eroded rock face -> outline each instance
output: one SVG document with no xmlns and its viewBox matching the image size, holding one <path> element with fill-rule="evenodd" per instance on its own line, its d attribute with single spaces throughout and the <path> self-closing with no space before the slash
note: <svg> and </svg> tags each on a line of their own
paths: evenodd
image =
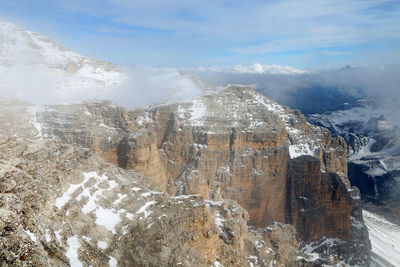
<svg viewBox="0 0 400 267">
<path fill-rule="evenodd" d="M 42 139 L 55 138 L 65 143 L 75 144 L 101 155 L 104 160 L 127 170 L 134 170 L 145 175 L 157 189 L 171 196 L 179 196 L 197 194 L 206 199 L 235 201 L 248 212 L 250 225 L 263 228 L 274 222 L 294 225 L 299 238 L 307 243 L 328 238 L 338 238 L 340 244 L 350 247 L 357 243 L 357 253 L 349 254 L 336 250 L 337 259 L 344 262 L 352 256 L 352 264 L 368 264 L 369 240 L 364 234 L 366 230 L 357 201 L 357 191 L 351 188 L 347 178 L 346 145 L 342 138 L 333 139 L 326 129 L 309 124 L 299 112 L 285 108 L 247 88 L 231 87 L 216 94 L 192 99 L 180 104 L 164 105 L 129 112 L 108 102 L 83 103 L 79 105 L 51 106 L 34 112 L 34 122 L 38 122 L 37 136 Z M 127 261 L 136 261 L 138 265 L 142 264 L 148 254 L 154 252 L 157 256 L 151 259 L 154 264 L 162 262 L 169 253 L 176 253 L 177 248 L 167 248 L 167 237 L 156 244 L 148 245 L 142 244 L 143 249 L 130 253 L 124 254 Z M 199 248 L 212 240 L 219 240 L 238 250 L 246 243 L 243 239 L 234 239 L 226 228 L 222 233 L 217 231 L 215 239 L 199 238 Z M 236 257 L 224 252 L 223 257 L 193 256 L 199 263 L 202 257 L 219 261 L 244 262 L 246 256 Z M 138 224 L 132 234 L 135 238 L 141 231 L 152 240 L 158 238 L 157 234 Z M 204 230 L 211 225 L 203 217 L 192 220 L 194 228 Z M 243 230 L 243 226 L 236 224 L 228 227 L 234 234 Z M 176 227 L 189 224 L 186 218 L 178 219 Z M 329 247 L 329 242 L 322 242 L 322 246 L 318 243 L 318 249 Z M 215 252 L 206 250 L 204 255 L 222 255 Z M 220 212 L 229 217 L 224 207 Z M 312 246 L 307 248 L 306 253 L 312 253 Z M 194 243 L 187 243 L 189 255 L 189 249 Z M 195 214 L 188 214 L 189 219 Z M 178 212 L 178 208 L 170 213 Z M 217 206 L 207 205 L 212 208 Z"/>
<path fill-rule="evenodd" d="M 330 172 L 320 172 L 320 162 L 315 158 L 308 156 L 302 156 L 290 161 L 288 176 L 289 180 L 288 189 L 288 194 L 291 198 L 287 203 L 287 207 L 289 223 L 293 224 L 299 231 L 302 240 L 310 241 L 315 240 L 323 236 L 332 237 L 336 237 L 348 240 L 352 238 L 352 225 L 349 219 L 353 208 L 352 198 L 348 192 L 346 186 L 337 174 Z"/>
</svg>

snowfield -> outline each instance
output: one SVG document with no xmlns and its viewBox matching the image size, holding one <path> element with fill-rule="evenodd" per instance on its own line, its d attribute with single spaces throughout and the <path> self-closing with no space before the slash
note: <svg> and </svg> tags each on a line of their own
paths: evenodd
<svg viewBox="0 0 400 267">
<path fill-rule="evenodd" d="M 372 266 L 400 266 L 400 226 L 394 224 L 375 214 L 365 210 L 364 209 L 363 214 L 364 220 L 369 232 L 369 237 L 371 241 L 372 249 Z"/>
</svg>

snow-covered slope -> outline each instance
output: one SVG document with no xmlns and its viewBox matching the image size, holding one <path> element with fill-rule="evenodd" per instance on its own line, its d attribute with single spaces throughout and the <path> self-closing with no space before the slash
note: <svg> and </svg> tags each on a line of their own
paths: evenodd
<svg viewBox="0 0 400 267">
<path fill-rule="evenodd" d="M 117 66 L 107 62 L 91 59 L 67 49 L 50 39 L 37 33 L 23 29 L 18 26 L 8 22 L 0 21 L 0 63 L 1 69 L 12 68 L 23 66 L 34 67 L 31 65 L 41 65 L 47 67 L 51 70 L 66 75 L 71 75 L 78 79 L 85 80 L 87 84 L 81 84 L 84 86 L 91 84 L 98 84 L 111 85 L 120 83 L 122 78 L 122 74 Z"/>
<path fill-rule="evenodd" d="M 55 102 L 68 102 L 76 100 L 80 96 L 84 94 L 89 95 L 101 96 L 107 93 L 109 86 L 121 84 L 124 79 L 124 74 L 119 66 L 107 62 L 91 59 L 67 49 L 48 38 L 39 34 L 24 29 L 11 23 L 0 21 L 0 94 L 4 97 L 14 97 L 21 98 L 37 102 L 41 102 L 45 99 Z"/>
<path fill-rule="evenodd" d="M 400 227 L 371 212 L 364 210 L 363 213 L 364 221 L 368 228 L 370 238 L 372 247 L 372 259 L 373 263 L 372 266 L 400 266 Z"/>
</svg>

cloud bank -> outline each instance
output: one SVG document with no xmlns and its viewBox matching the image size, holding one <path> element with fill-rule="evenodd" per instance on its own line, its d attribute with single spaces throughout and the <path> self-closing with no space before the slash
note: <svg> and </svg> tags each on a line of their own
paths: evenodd
<svg viewBox="0 0 400 267">
<path fill-rule="evenodd" d="M 200 77 L 215 87 L 222 87 L 232 84 L 250 85 L 267 96 L 282 104 L 301 109 L 305 113 L 312 112 L 313 108 L 319 104 L 327 106 L 326 110 L 322 108 L 316 111 L 321 112 L 340 107 L 345 102 L 354 100 L 358 98 L 383 99 L 387 102 L 400 101 L 400 65 L 388 65 L 380 67 L 374 67 L 348 66 L 342 69 L 324 70 L 294 73 L 289 74 L 283 73 L 276 74 L 268 72 L 262 73 L 250 73 L 246 70 L 252 66 L 243 66 L 239 69 L 247 69 L 243 72 L 231 71 L 221 71 L 217 67 L 211 68 L 197 68 L 191 73 Z M 330 102 L 336 102 L 335 106 Z"/>
</svg>

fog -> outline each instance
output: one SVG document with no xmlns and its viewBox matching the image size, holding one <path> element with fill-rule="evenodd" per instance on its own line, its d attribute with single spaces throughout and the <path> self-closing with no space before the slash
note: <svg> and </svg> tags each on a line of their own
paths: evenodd
<svg viewBox="0 0 400 267">
<path fill-rule="evenodd" d="M 156 68 L 140 65 L 125 68 L 126 72 L 126 78 L 120 86 L 116 86 L 110 97 L 111 100 L 128 108 L 136 108 L 145 106 L 156 103 L 168 103 L 179 102 L 191 97 L 198 96 L 206 93 L 205 88 L 202 87 L 195 78 L 189 75 L 172 68 Z"/>
<path fill-rule="evenodd" d="M 40 105 L 58 104 L 77 103 L 85 100 L 96 99 L 103 99 L 110 100 L 131 109 L 141 107 L 155 103 L 164 103 L 181 101 L 187 98 L 204 94 L 202 87 L 194 78 L 175 69 L 171 68 L 156 68 L 144 66 L 132 66 L 124 67 L 120 78 L 117 85 L 105 86 L 97 80 L 90 77 L 85 77 L 68 74 L 64 72 L 57 71 L 42 64 L 31 65 L 20 65 L 8 67 L 0 66 L 0 97 L 3 99 L 20 99 L 33 104 Z"/>
</svg>

